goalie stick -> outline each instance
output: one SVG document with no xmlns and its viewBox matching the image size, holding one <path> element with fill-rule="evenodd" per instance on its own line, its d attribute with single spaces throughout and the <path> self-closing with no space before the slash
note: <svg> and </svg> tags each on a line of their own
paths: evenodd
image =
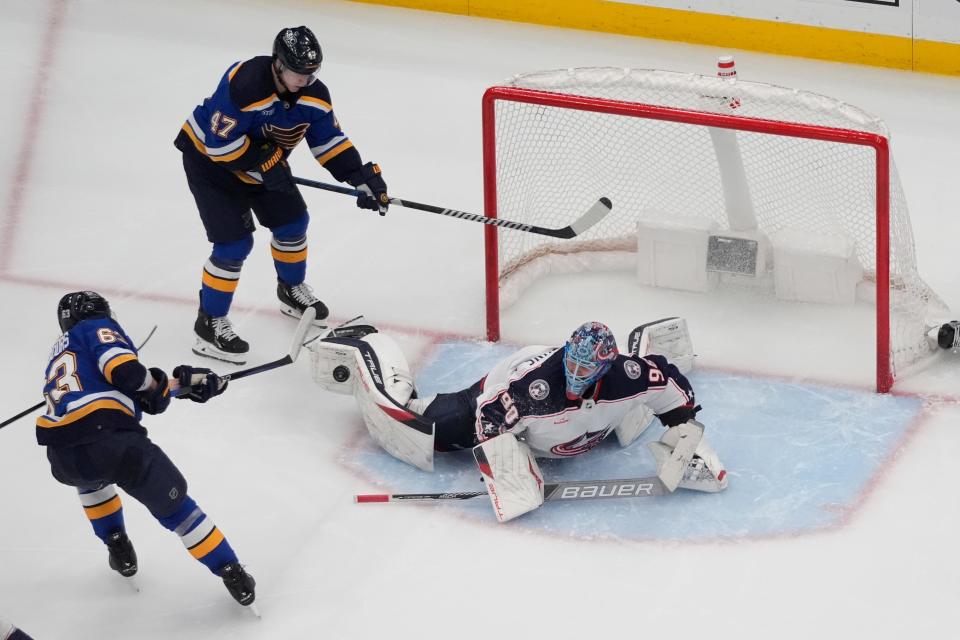
<svg viewBox="0 0 960 640">
<path fill-rule="evenodd" d="M 601 197 L 594 203 L 576 220 L 568 226 L 556 229 L 543 227 L 451 209 L 395 198 L 389 198 L 389 203 L 399 206 L 510 229 L 564 239 L 568 239 L 578 236 L 604 218 L 613 207 L 609 198 Z M 293 177 L 294 182 L 301 185 L 357 197 L 370 194 L 360 190 L 297 177 Z"/>
<path fill-rule="evenodd" d="M 558 482 L 544 484 L 544 501 L 558 501 L 589 500 L 634 497 L 654 497 L 668 493 L 660 479 L 655 476 L 627 479 Z M 355 496 L 355 502 L 359 503 L 448 500 L 465 500 L 488 495 L 486 491 L 466 492 L 377 494 L 360 494 Z"/>
<path fill-rule="evenodd" d="M 37 410 L 43 407 L 46 403 L 46 401 L 42 401 L 7 419 L 0 423 L 0 429 Z M 151 338 L 157 329 L 155 324 L 148 334 L 137 348 L 138 351 L 142 349 Z"/>
</svg>

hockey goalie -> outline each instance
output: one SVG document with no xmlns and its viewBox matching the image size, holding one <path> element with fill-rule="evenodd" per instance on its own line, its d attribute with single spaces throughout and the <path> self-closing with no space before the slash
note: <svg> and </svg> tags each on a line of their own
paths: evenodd
<svg viewBox="0 0 960 640">
<path fill-rule="evenodd" d="M 657 475 L 666 490 L 723 491 L 728 482 L 722 462 L 703 436 L 703 425 L 694 418 L 700 409 L 686 375 L 693 363 L 692 346 L 684 319 L 670 318 L 638 327 L 629 335 L 630 354 L 621 354 L 610 328 L 596 321 L 579 326 L 563 346 L 526 346 L 501 361 L 470 388 L 419 398 L 404 355 L 393 340 L 370 327 L 357 331 L 347 327 L 311 344 L 315 381 L 329 391 L 354 394 L 371 437 L 390 455 L 426 471 L 433 471 L 433 453 L 471 449 L 483 477 L 498 521 L 505 522 L 539 507 L 544 501 L 544 480 L 536 459 L 570 457 L 588 452 L 612 433 L 623 447 L 632 445 L 657 417 L 666 430 L 658 440 L 647 443 L 657 462 Z"/>
</svg>

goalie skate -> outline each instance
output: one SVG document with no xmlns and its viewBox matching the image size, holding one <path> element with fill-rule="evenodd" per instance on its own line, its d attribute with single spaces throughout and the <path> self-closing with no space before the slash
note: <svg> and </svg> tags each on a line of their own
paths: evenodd
<svg viewBox="0 0 960 640">
<path fill-rule="evenodd" d="M 678 488 L 712 493 L 719 492 L 727 488 L 728 484 L 726 470 L 721 468 L 716 474 L 708 465 L 706 460 L 696 454 L 687 467 Z"/>
</svg>

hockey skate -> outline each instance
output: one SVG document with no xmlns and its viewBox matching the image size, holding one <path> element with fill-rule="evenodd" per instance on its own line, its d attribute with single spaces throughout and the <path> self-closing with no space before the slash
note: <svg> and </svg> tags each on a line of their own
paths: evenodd
<svg viewBox="0 0 960 640">
<path fill-rule="evenodd" d="M 281 303 L 281 311 L 285 314 L 299 319 L 307 307 L 314 307 L 316 311 L 314 324 L 319 327 L 326 327 L 324 321 L 329 316 L 329 311 L 325 304 L 314 295 L 310 286 L 305 283 L 291 286 L 278 280 L 277 291 L 278 298 Z"/>
<path fill-rule="evenodd" d="M 116 571 L 122 576 L 126 578 L 130 578 L 136 574 L 138 569 L 136 553 L 131 542 L 125 532 L 119 531 L 109 535 L 106 543 L 108 548 L 109 556 L 108 560 L 110 568 Z"/>
<path fill-rule="evenodd" d="M 213 317 L 200 308 L 194 328 L 196 341 L 193 352 L 199 355 L 213 358 L 236 364 L 245 364 L 250 345 L 236 334 L 227 316 Z"/>
<path fill-rule="evenodd" d="M 232 563 L 224 566 L 221 570 L 220 575 L 226 587 L 230 594 L 237 602 L 243 606 L 247 606 L 252 605 L 255 599 L 255 580 L 239 563 Z"/>
<path fill-rule="evenodd" d="M 695 455 L 688 465 L 679 484 L 679 488 L 711 493 L 723 491 L 728 485 L 726 470 L 721 468 L 716 472 L 707 461 L 699 455 Z"/>
</svg>

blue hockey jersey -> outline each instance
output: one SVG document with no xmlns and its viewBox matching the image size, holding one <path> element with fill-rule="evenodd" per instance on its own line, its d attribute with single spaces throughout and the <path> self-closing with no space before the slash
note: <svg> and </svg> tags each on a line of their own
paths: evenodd
<svg viewBox="0 0 960 640">
<path fill-rule="evenodd" d="M 138 362 L 137 349 L 122 328 L 111 317 L 85 319 L 59 337 L 50 350 L 43 391 L 47 404 L 46 414 L 36 420 L 38 444 L 60 446 L 93 441 L 108 434 L 110 430 L 123 429 L 146 431 L 140 424 L 141 410 L 136 391 L 149 385 L 150 375 Z"/>
<path fill-rule="evenodd" d="M 271 70 L 270 56 L 259 56 L 246 61 L 234 63 L 223 75 L 214 93 L 195 108 L 182 127 L 174 144 L 184 153 L 197 153 L 218 165 L 230 170 L 242 181 L 252 184 L 261 182 L 256 167 L 260 152 L 259 145 L 267 140 L 284 149 L 284 157 L 305 138 L 314 157 L 340 182 L 363 165 L 359 153 L 342 130 L 334 114 L 329 91 L 319 79 L 295 93 L 278 92 Z"/>
</svg>

